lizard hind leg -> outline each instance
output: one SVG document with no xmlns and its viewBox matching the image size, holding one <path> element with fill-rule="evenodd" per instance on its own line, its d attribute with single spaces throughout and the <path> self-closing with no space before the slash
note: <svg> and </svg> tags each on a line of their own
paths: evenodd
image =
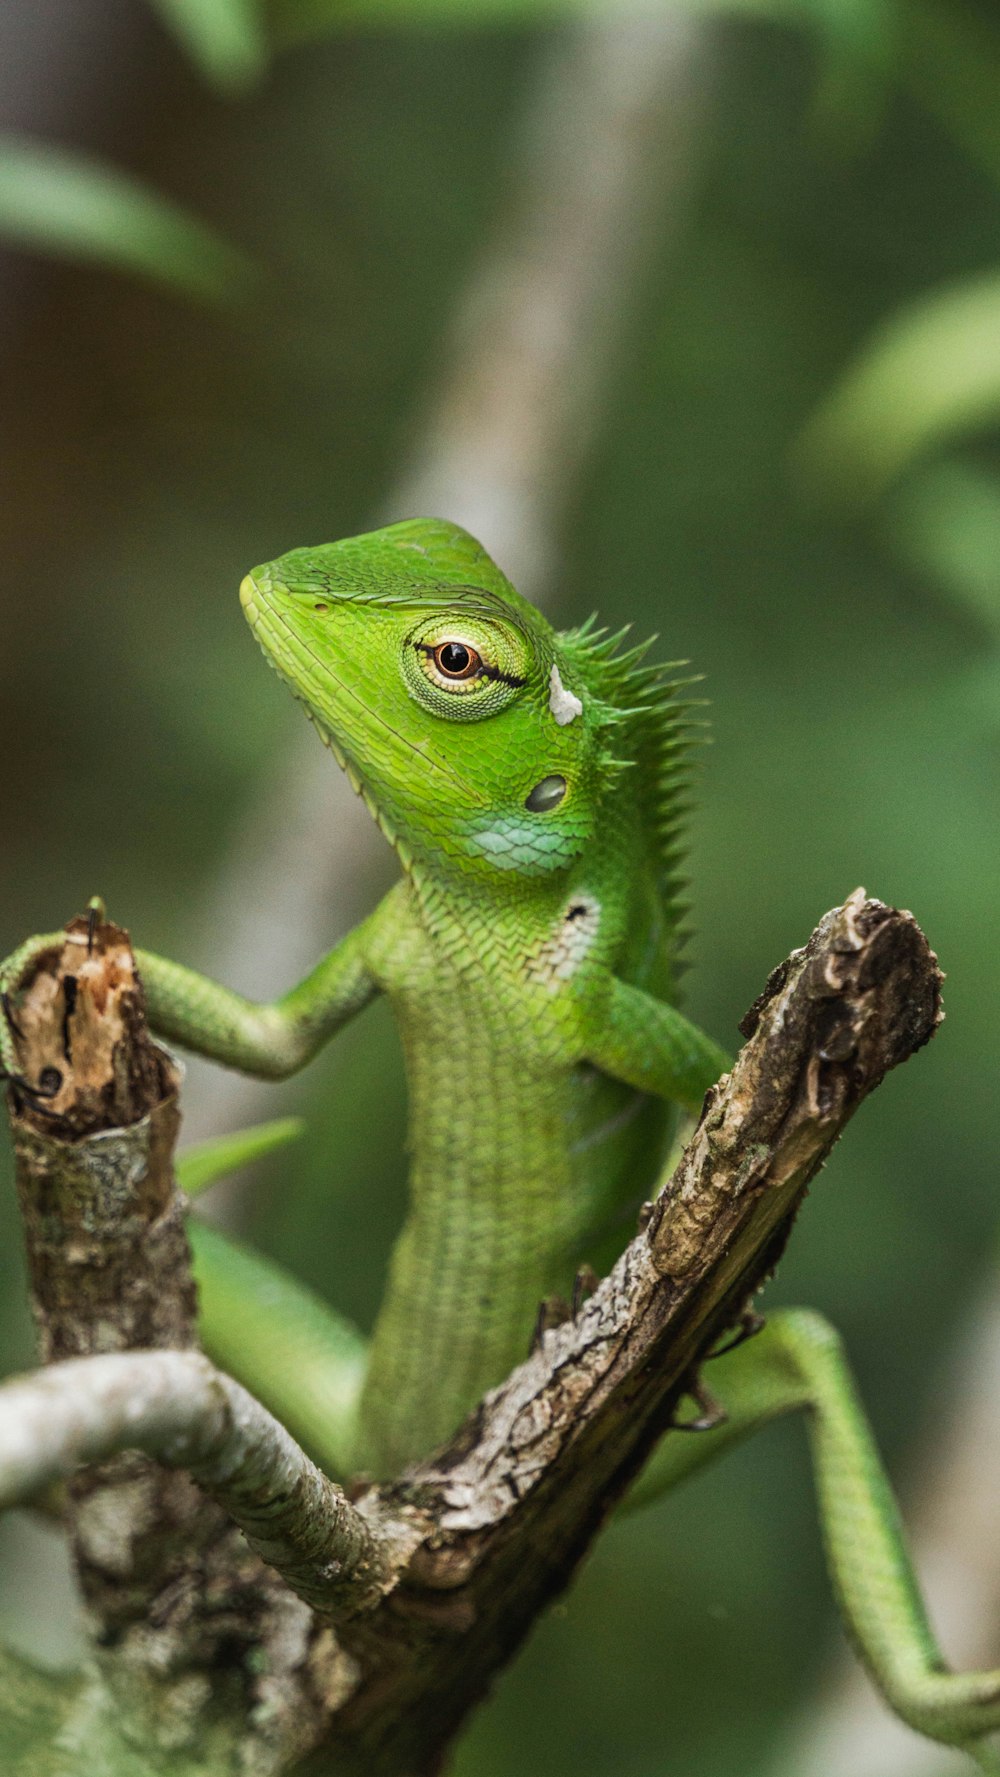
<svg viewBox="0 0 1000 1777">
<path fill-rule="evenodd" d="M 1000 1772 L 1000 1761 L 988 1738 L 1000 1729 L 1000 1670 L 960 1673 L 948 1671 L 930 1626 L 906 1548 L 896 1503 L 837 1333 L 821 1316 L 802 1309 L 776 1313 L 750 1345 L 720 1357 L 712 1368 L 712 1385 L 726 1411 L 726 1422 L 709 1436 L 689 1440 L 666 1436 L 626 1501 L 626 1507 L 644 1503 L 771 1419 L 798 1409 L 807 1413 L 814 1476 L 830 1575 L 845 1626 L 874 1683 L 897 1715 L 921 1735 L 965 1751 L 984 1771 Z"/>
<path fill-rule="evenodd" d="M 348 1479 L 353 1465 L 357 1403 L 367 1358 L 367 1343 L 354 1327 L 282 1267 L 192 1216 L 188 1228 L 199 1298 L 199 1337 L 210 1357 L 264 1402 L 334 1479 Z M 220 1179 L 301 1137 L 306 1127 L 300 1117 L 285 1117 L 204 1141 L 183 1151 L 175 1160 L 178 1184 L 189 1198 L 199 1195 Z"/>
<path fill-rule="evenodd" d="M 368 1357 L 367 1341 L 357 1329 L 279 1265 L 192 1216 L 188 1224 L 199 1296 L 199 1332 L 203 1346 L 212 1360 L 257 1396 L 334 1480 L 347 1481 L 354 1472 L 357 1410 Z"/>
</svg>

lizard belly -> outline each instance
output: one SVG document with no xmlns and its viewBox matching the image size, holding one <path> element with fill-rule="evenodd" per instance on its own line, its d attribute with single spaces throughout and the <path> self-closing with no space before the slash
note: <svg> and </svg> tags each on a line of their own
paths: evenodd
<svg viewBox="0 0 1000 1777">
<path fill-rule="evenodd" d="M 471 992 L 406 1000 L 399 1008 L 410 1099 L 410 1210 L 391 1257 L 387 1288 L 374 1332 L 361 1410 L 359 1463 L 379 1474 L 394 1472 L 445 1440 L 476 1401 L 527 1356 L 539 1305 L 547 1293 L 570 1294 L 575 1271 L 621 1199 L 624 1166 L 631 1196 L 640 1199 L 659 1162 L 662 1108 L 605 1078 L 540 1054 L 528 1036 L 484 1013 L 482 994 Z M 641 1178 L 635 1170 L 637 1143 L 646 1151 Z"/>
<path fill-rule="evenodd" d="M 392 1473 L 444 1442 L 482 1395 L 527 1356 L 540 1302 L 549 1294 L 569 1296 L 581 1261 L 603 1264 L 635 1228 L 629 1209 L 647 1196 L 662 1156 L 669 1108 L 577 1061 L 580 1050 L 572 977 L 596 935 L 555 896 L 533 943 L 501 907 L 456 926 L 453 906 L 421 908 L 415 893 L 401 884 L 386 943 L 373 958 L 400 1032 L 408 1078 L 410 1169 L 408 1214 L 391 1256 L 387 1285 L 373 1335 L 359 1418 L 359 1465 L 378 1474 Z M 596 897 L 573 891 L 572 911 L 597 912 Z"/>
<path fill-rule="evenodd" d="M 487 992 L 467 981 L 445 995 L 413 992 L 397 996 L 395 1008 L 405 1054 L 410 1112 L 410 1203 L 408 1215 L 391 1257 L 387 1289 L 373 1335 L 370 1364 L 361 1407 L 362 1462 L 381 1474 L 429 1451 L 451 1433 L 477 1399 L 526 1355 L 541 1296 L 571 1283 L 574 1221 L 566 1103 L 567 1068 L 526 1056 L 518 1032 L 489 1009 Z"/>
</svg>

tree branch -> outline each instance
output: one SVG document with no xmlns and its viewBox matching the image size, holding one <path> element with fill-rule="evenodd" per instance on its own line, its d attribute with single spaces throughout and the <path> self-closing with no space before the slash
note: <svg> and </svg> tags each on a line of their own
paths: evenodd
<svg viewBox="0 0 1000 1777">
<path fill-rule="evenodd" d="M 349 1504 L 261 1406 L 192 1351 L 86 1357 L 0 1391 L 0 1503 L 23 1497 L 60 1473 L 128 1446 L 186 1467 L 243 1528 L 263 1557 L 316 1609 L 282 1689 L 286 1716 L 304 1696 L 312 1709 L 300 1745 L 324 1748 L 341 1772 L 376 1777 L 420 1777 L 438 1770 L 447 1743 L 547 1603 L 564 1588 L 603 1522 L 673 1419 L 677 1402 L 695 1383 L 699 1362 L 777 1262 L 802 1197 L 849 1118 L 887 1072 L 930 1038 L 940 1017 L 938 965 L 911 917 L 857 893 L 823 919 L 808 944 L 775 970 L 742 1027 L 747 1041 L 732 1069 L 708 1094 L 698 1126 L 667 1186 L 643 1215 L 639 1233 L 574 1318 L 542 1335 L 530 1358 L 482 1402 L 448 1446 L 406 1474 Z"/>
<path fill-rule="evenodd" d="M 127 936 L 115 926 L 82 918 L 72 922 L 61 940 L 39 955 L 16 1010 L 23 1080 L 9 1089 L 16 1181 L 25 1234 L 33 1306 L 43 1360 L 84 1359 L 69 1366 L 78 1414 L 96 1408 L 82 1381 L 92 1354 L 132 1353 L 112 1360 L 119 1365 L 202 1363 L 194 1354 L 196 1297 L 184 1224 L 184 1204 L 173 1177 L 172 1152 L 179 1121 L 176 1066 L 145 1029 L 142 997 Z M 182 1746 L 207 1744 L 227 1714 L 245 1741 L 247 1718 L 262 1771 L 274 1770 L 317 1736 L 323 1715 L 309 1678 L 312 1614 L 265 1563 L 252 1555 L 230 1517 L 185 1475 L 138 1454 L 127 1436 L 96 1437 L 93 1454 L 111 1457 L 77 1469 L 69 1483 L 65 1517 L 102 1688 L 106 1731 L 171 1759 Z M 45 1376 L 25 1387 L 43 1387 L 57 1436 L 56 1383 Z M 74 1439 L 70 1436 L 59 1473 L 69 1473 Z M 34 1413 L 41 1453 L 51 1448 Z"/>
<path fill-rule="evenodd" d="M 732 1070 L 709 1094 L 698 1126 L 672 1179 L 644 1220 L 646 1224 L 572 1322 L 545 1334 L 533 1356 L 481 1404 L 446 1451 L 361 1504 L 388 1526 L 404 1524 L 412 1549 L 395 1591 L 375 1612 L 353 1616 L 342 1637 L 364 1676 L 336 1718 L 336 1744 L 348 1768 L 369 1773 L 434 1770 L 436 1756 L 550 1599 L 564 1588 L 603 1521 L 672 1419 L 678 1399 L 690 1387 L 702 1356 L 774 1266 L 804 1193 L 857 1106 L 885 1074 L 930 1038 L 941 1016 L 937 962 L 912 917 L 865 898 L 861 890 L 824 918 L 808 945 L 775 971 L 743 1025 L 748 1039 Z"/>
<path fill-rule="evenodd" d="M 72 1360 L 0 1387 L 0 1509 L 24 1503 L 53 1482 L 125 1450 L 139 1450 L 170 1467 L 183 1468 L 227 1511 L 262 1557 L 319 1613 L 341 1615 L 373 1605 L 388 1574 L 387 1556 L 376 1545 L 371 1527 L 302 1451 L 282 1426 L 244 1389 L 197 1352 L 126 1353 Z"/>
</svg>

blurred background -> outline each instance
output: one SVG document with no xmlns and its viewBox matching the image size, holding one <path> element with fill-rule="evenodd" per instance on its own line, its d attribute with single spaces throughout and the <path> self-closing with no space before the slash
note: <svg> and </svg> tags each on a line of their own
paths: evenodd
<svg viewBox="0 0 1000 1777">
<path fill-rule="evenodd" d="M 1000 1650 L 1000 1311 L 996 1290 L 995 910 L 1000 697 L 1000 27 L 988 0 L 756 0 L 647 7 L 513 0 L 37 0 L 0 10 L 0 758 L 0 954 L 78 911 L 96 890 L 139 941 L 260 993 L 284 987 L 373 902 L 394 869 L 293 704 L 257 656 L 234 594 L 251 563 L 425 509 L 465 521 L 558 621 L 629 622 L 704 673 L 712 725 L 691 826 L 691 1014 L 725 1044 L 773 965 L 857 885 L 916 912 L 947 970 L 947 1021 L 937 1040 L 868 1104 L 815 1188 L 765 1303 L 809 1302 L 841 1326 L 921 1548 L 950 1656 L 995 1664 Z M 828 1595 L 801 1428 L 783 1424 L 644 1516 L 614 1526 L 470 1727 L 456 1755 L 457 1777 L 839 1777 L 958 1773 L 963 1765 L 887 1728 L 851 1677 Z M 262 1091 L 192 1068 L 191 1133 L 300 1109 L 309 1134 L 223 1197 L 219 1213 L 367 1326 L 403 1203 L 405 1111 L 399 1055 L 385 1008 L 374 1008 L 289 1087 Z M 58 1542 L 23 1518 L 0 1523 L 0 1633 L 54 1663 L 73 1658 L 79 1635 Z M 0 1158 L 0 1369 L 34 1361 L 6 1151 Z"/>
</svg>

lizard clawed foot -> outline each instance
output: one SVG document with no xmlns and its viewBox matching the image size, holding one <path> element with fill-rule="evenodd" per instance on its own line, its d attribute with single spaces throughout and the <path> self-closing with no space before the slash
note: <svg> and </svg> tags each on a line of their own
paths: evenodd
<svg viewBox="0 0 1000 1777">
<path fill-rule="evenodd" d="M 695 1432 L 711 1431 L 726 1422 L 728 1416 L 724 1407 L 710 1393 L 699 1378 L 695 1378 L 688 1386 L 685 1391 L 697 1404 L 701 1410 L 700 1416 L 691 1420 L 672 1420 L 668 1429 Z"/>
<path fill-rule="evenodd" d="M 19 1013 L 19 996 L 26 981 L 47 953 L 58 953 L 65 936 L 60 932 L 36 936 L 28 939 L 6 959 L 0 960 L 0 1082 L 7 1080 L 27 1091 L 35 1092 L 22 1077 L 18 1047 L 25 1034 Z M 41 1097 L 53 1096 L 58 1086 L 51 1091 L 42 1090 Z"/>
<path fill-rule="evenodd" d="M 0 994 L 0 1082 L 9 1081 L 13 1084 L 20 1078 L 16 1045 L 23 1039 L 23 1031 L 15 1010 L 10 992 L 5 988 Z"/>
<path fill-rule="evenodd" d="M 15 1037 L 19 1039 L 23 1038 L 23 1032 L 14 1009 L 10 995 L 5 989 L 0 994 L 0 1006 L 3 1016 Z"/>
<path fill-rule="evenodd" d="M 748 1306 L 742 1311 L 732 1336 L 706 1354 L 706 1359 L 714 1359 L 734 1350 L 758 1334 L 766 1324 L 766 1318 Z"/>
</svg>

